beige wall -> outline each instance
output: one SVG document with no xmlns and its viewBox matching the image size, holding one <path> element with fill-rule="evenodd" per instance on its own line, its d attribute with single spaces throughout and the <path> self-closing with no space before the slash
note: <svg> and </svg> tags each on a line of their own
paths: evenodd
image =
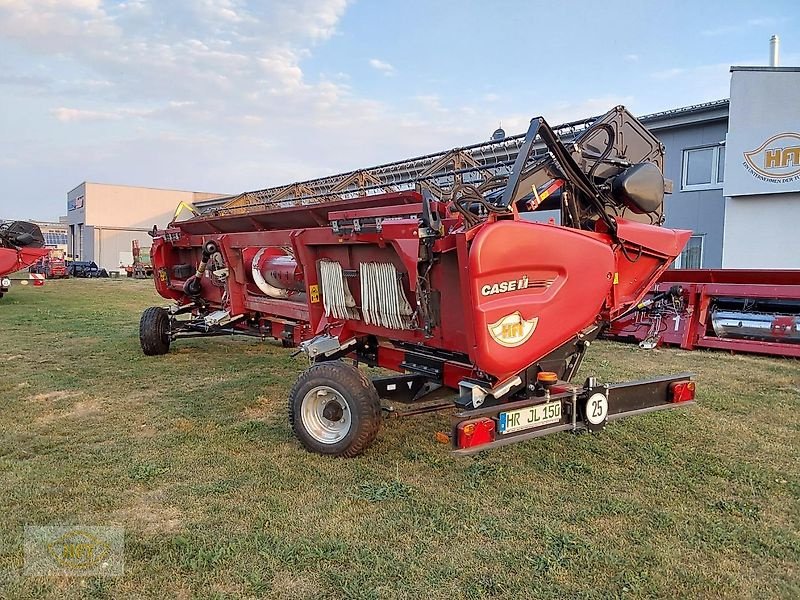
<svg viewBox="0 0 800 600">
<path fill-rule="evenodd" d="M 118 270 L 123 267 L 132 265 L 132 240 L 138 240 L 142 249 L 149 254 L 149 249 L 152 243 L 152 239 L 146 232 L 125 230 L 109 229 L 93 227 L 93 259 L 99 266 L 108 270 Z"/>
<path fill-rule="evenodd" d="M 86 182 L 67 193 L 68 207 L 67 220 L 71 227 L 70 241 L 79 260 L 94 261 L 101 267 L 110 270 L 117 270 L 121 265 L 131 265 L 131 241 L 138 239 L 142 248 L 149 248 L 152 242 L 147 233 L 155 225 L 163 229 L 172 219 L 176 209 L 181 202 L 191 203 L 195 201 L 219 197 L 226 194 L 160 189 Z M 76 207 L 69 211 L 69 206 Z"/>
<path fill-rule="evenodd" d="M 85 183 L 85 224 L 96 226 L 151 229 L 153 225 L 164 227 L 170 222 L 178 205 L 182 202 L 192 203 L 196 200 L 218 197 L 220 194 L 126 186 L 91 183 Z"/>
</svg>

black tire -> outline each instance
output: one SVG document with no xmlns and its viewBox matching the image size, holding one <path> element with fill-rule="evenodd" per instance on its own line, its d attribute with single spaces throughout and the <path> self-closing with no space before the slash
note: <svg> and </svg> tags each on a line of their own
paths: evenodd
<svg viewBox="0 0 800 600">
<path fill-rule="evenodd" d="M 348 458 L 358 456 L 374 442 L 382 422 L 382 416 L 380 400 L 376 390 L 369 379 L 357 368 L 339 361 L 330 361 L 315 364 L 301 374 L 289 394 L 289 421 L 296 437 L 307 450 L 320 454 Z M 332 388 L 331 397 L 337 405 L 342 398 L 347 406 L 342 409 L 342 415 L 348 410 L 349 418 L 349 428 L 340 440 L 325 442 L 314 436 L 313 423 L 306 423 L 303 408 L 304 399 L 316 388 Z M 334 426 L 343 420 L 342 416 L 337 419 L 334 413 L 334 421 L 325 420 Z"/>
<path fill-rule="evenodd" d="M 150 307 L 143 312 L 140 320 L 139 337 L 142 350 L 144 354 L 150 356 L 168 354 L 170 345 L 170 318 L 168 312 L 164 309 L 160 307 Z"/>
</svg>

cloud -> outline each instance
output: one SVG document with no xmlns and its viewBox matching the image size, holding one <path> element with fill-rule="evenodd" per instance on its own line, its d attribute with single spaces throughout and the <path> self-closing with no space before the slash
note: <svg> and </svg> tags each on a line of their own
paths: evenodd
<svg viewBox="0 0 800 600">
<path fill-rule="evenodd" d="M 207 1 L 179 0 L 168 3 L 146 0 L 104 3 L 87 0 L 0 0 L 0 45 L 13 51 L 0 67 L 0 102 L 24 115 L 0 135 L 0 156 L 15 156 L 15 166 L 0 166 L 0 178 L 16 202 L 3 205 L 4 213 L 50 197 L 40 217 L 50 219 L 63 212 L 63 193 L 84 179 L 183 189 L 199 189 L 235 193 L 363 167 L 485 140 L 501 120 L 508 133 L 524 132 L 534 114 L 510 111 L 488 87 L 456 95 L 420 94 L 380 100 L 358 92 L 357 83 L 336 64 L 329 73 L 312 73 L 306 65 L 335 34 L 348 5 L 344 0 Z M 615 104 L 631 102 L 633 98 L 600 95 L 585 102 L 560 101 L 559 96 L 540 97 L 536 109 L 554 124 L 605 112 Z M 374 57 L 368 66 L 384 73 L 400 75 L 389 63 Z"/>
<path fill-rule="evenodd" d="M 394 66 L 387 62 L 380 60 L 376 58 L 373 58 L 368 61 L 370 66 L 375 69 L 383 73 L 384 75 L 389 76 L 393 75 L 395 72 Z"/>
<path fill-rule="evenodd" d="M 623 57 L 626 62 L 638 62 L 640 58 L 638 54 L 630 53 L 631 54 L 627 54 Z"/>
<path fill-rule="evenodd" d="M 89 121 L 94 121 L 117 120 L 122 118 L 121 112 L 91 110 L 63 107 L 59 107 L 51 110 L 56 119 L 62 122 Z"/>
<path fill-rule="evenodd" d="M 688 69 L 684 68 L 676 67 L 665 69 L 653 72 L 650 76 L 654 79 L 661 80 L 671 79 L 687 73 Z"/>
<path fill-rule="evenodd" d="M 783 23 L 786 19 L 779 17 L 764 16 L 762 17 L 753 18 L 738 23 L 722 25 L 700 31 L 702 35 L 710 37 L 735 34 L 744 32 L 750 29 L 757 28 L 774 27 Z"/>
</svg>

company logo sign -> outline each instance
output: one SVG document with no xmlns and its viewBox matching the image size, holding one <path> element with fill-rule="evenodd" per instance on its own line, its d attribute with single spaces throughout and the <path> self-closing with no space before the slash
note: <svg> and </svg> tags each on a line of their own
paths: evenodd
<svg viewBox="0 0 800 600">
<path fill-rule="evenodd" d="M 535 330 L 539 319 L 535 317 L 529 320 L 524 319 L 519 310 L 500 319 L 494 323 L 488 324 L 488 330 L 492 338 L 496 342 L 502 346 L 507 347 L 516 347 L 522 345 L 531 337 Z"/>
<path fill-rule="evenodd" d="M 482 286 L 481 291 L 481 296 L 490 296 L 514 291 L 523 290 L 530 288 L 541 288 L 548 289 L 553 283 L 553 279 L 543 280 L 530 280 L 526 274 L 516 279 L 508 280 Z"/>
<path fill-rule="evenodd" d="M 74 530 L 68 532 L 47 544 L 47 550 L 52 559 L 64 568 L 87 569 L 98 565 L 107 558 L 110 553 L 110 546 L 105 541 L 89 532 L 81 530 Z"/>
<path fill-rule="evenodd" d="M 755 150 L 743 153 L 745 160 L 742 165 L 754 178 L 771 183 L 786 183 L 800 180 L 800 133 L 794 132 L 784 132 L 773 136 L 768 139 Z"/>
<path fill-rule="evenodd" d="M 72 199 L 68 200 L 68 211 L 70 211 L 78 209 L 83 208 L 84 204 L 84 196 L 82 195 Z"/>
</svg>

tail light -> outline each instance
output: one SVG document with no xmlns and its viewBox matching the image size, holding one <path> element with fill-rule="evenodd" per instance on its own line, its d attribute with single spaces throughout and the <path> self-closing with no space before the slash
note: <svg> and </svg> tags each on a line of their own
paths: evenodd
<svg viewBox="0 0 800 600">
<path fill-rule="evenodd" d="M 670 385 L 671 401 L 675 403 L 690 401 L 695 399 L 696 384 L 692 381 L 683 381 L 681 382 L 675 382 Z"/>
<path fill-rule="evenodd" d="M 459 449 L 475 447 L 484 444 L 489 443 L 495 440 L 495 422 L 489 418 L 481 418 L 462 422 L 457 425 L 457 446 Z"/>
</svg>

